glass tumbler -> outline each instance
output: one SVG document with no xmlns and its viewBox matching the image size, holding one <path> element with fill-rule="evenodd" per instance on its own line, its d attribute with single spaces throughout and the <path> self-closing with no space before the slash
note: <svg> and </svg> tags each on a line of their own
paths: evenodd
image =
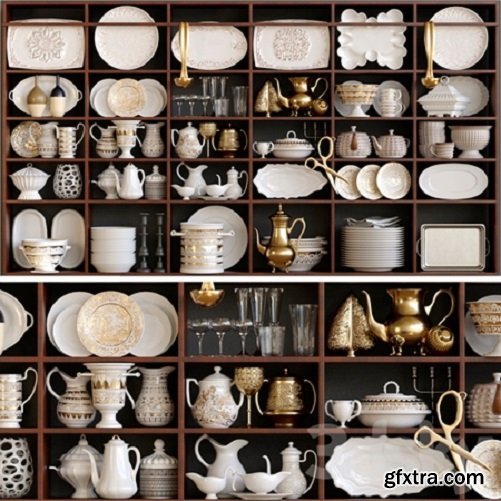
<svg viewBox="0 0 501 501">
<path fill-rule="evenodd" d="M 315 343 L 317 324 L 317 319 L 318 305 L 310 304 L 290 304 L 289 309 L 293 334 L 293 349 L 294 355 L 303 356 L 310 356 L 314 355 L 315 349 Z"/>
<path fill-rule="evenodd" d="M 228 116 L 229 114 L 229 99 L 227 98 L 218 98 L 214 100 L 214 108 L 215 116 L 217 117 Z"/>
<path fill-rule="evenodd" d="M 259 327 L 258 331 L 261 353 L 262 356 L 283 356 L 284 351 L 285 331 L 285 326 L 266 326 L 264 327 Z"/>
<path fill-rule="evenodd" d="M 244 117 L 247 116 L 247 106 L 248 86 L 236 86 L 232 88 L 233 94 L 233 100 L 234 116 Z"/>
</svg>

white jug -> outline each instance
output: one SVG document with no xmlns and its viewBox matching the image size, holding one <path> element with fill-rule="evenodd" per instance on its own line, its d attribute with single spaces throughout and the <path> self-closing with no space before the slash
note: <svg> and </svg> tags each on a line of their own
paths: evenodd
<svg viewBox="0 0 501 501">
<path fill-rule="evenodd" d="M 202 196 L 206 195 L 206 189 L 207 185 L 205 180 L 203 176 L 203 172 L 209 167 L 206 165 L 200 165 L 196 167 L 190 167 L 183 162 L 181 162 L 176 169 L 176 173 L 179 179 L 183 181 L 185 187 L 190 187 L 195 189 L 194 196 Z M 183 177 L 180 172 L 181 165 L 187 169 L 188 173 L 188 177 Z"/>
<path fill-rule="evenodd" d="M 41 131 L 41 135 L 37 140 L 33 137 L 32 132 L 32 128 L 35 123 L 34 121 L 29 128 L 29 135 L 31 140 L 37 143 L 38 148 L 39 152 L 41 158 L 56 158 L 58 151 L 58 140 L 56 136 L 58 122 L 48 122 L 45 124 L 40 124 Z"/>
<path fill-rule="evenodd" d="M 62 158 L 75 158 L 77 147 L 84 138 L 85 130 L 86 129 L 84 123 L 80 122 L 75 127 L 67 126 L 56 126 L 56 136 L 58 140 L 58 146 L 59 156 Z M 82 127 L 82 131 L 80 136 L 77 140 L 77 132 Z"/>
<path fill-rule="evenodd" d="M 134 164 L 130 163 L 124 168 L 123 176 L 121 180 L 116 172 L 111 171 L 116 180 L 116 187 L 119 198 L 132 200 L 141 198 L 144 194 L 143 187 L 145 179 L 145 171 L 136 167 Z"/>
<path fill-rule="evenodd" d="M 230 199 L 237 199 L 241 197 L 246 193 L 248 185 L 248 173 L 245 171 L 238 172 L 233 165 L 227 172 L 227 183 L 231 186 L 226 190 L 225 195 Z M 243 190 L 238 181 L 244 176 L 245 178 L 245 185 Z"/>
</svg>

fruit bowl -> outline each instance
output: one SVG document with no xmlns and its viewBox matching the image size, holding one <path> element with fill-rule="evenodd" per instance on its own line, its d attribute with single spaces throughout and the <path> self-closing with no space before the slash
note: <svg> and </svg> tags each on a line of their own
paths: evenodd
<svg viewBox="0 0 501 501">
<path fill-rule="evenodd" d="M 355 117 L 365 117 L 369 116 L 363 111 L 362 106 L 365 105 L 372 105 L 379 85 L 369 84 L 341 84 L 336 86 L 336 92 L 339 96 L 343 104 L 353 106 L 351 114 L 346 116 Z"/>
</svg>

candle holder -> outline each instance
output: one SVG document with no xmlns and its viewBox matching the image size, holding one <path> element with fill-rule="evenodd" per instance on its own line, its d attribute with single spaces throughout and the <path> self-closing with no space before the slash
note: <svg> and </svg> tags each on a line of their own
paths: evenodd
<svg viewBox="0 0 501 501">
<path fill-rule="evenodd" d="M 137 272 L 149 273 L 151 270 L 148 266 L 147 258 L 149 255 L 147 244 L 147 237 L 148 235 L 147 230 L 149 213 L 140 213 L 141 220 L 140 233 L 140 246 L 138 252 L 138 256 L 140 257 L 140 261 Z"/>
<path fill-rule="evenodd" d="M 164 234 L 163 230 L 165 213 L 156 213 L 157 235 L 157 244 L 155 252 L 155 257 L 157 258 L 157 262 L 154 271 L 156 273 L 165 273 L 166 269 L 164 264 L 165 252 L 163 245 L 163 240 Z"/>
</svg>

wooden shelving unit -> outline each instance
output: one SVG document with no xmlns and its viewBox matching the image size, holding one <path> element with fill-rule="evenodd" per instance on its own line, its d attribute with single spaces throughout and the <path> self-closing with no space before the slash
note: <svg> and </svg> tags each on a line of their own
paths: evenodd
<svg viewBox="0 0 501 501">
<path fill-rule="evenodd" d="M 160 43 L 156 55 L 144 68 L 132 71 L 122 71 L 111 68 L 99 57 L 94 45 L 94 32 L 100 18 L 106 11 L 122 3 L 115 1 L 36 2 L 10 0 L 2 3 L 2 38 L 5 47 L 8 27 L 20 19 L 56 17 L 82 21 L 88 43 L 84 68 L 57 72 L 75 83 L 84 93 L 83 100 L 59 122 L 71 125 L 83 122 L 88 130 L 93 123 L 110 124 L 109 119 L 97 116 L 89 104 L 90 90 L 98 80 L 108 77 L 155 78 L 167 87 L 170 103 L 162 115 L 143 120 L 164 122 L 163 137 L 167 145 L 165 157 L 155 159 L 142 158 L 138 147 L 134 151 L 137 157 L 132 161 L 150 173 L 155 163 L 167 177 L 167 197 L 163 200 L 103 201 L 104 194 L 91 182 L 110 162 L 97 157 L 94 143 L 87 133 L 79 148 L 76 162 L 81 167 L 84 183 L 83 195 L 77 200 L 56 200 L 49 183 L 43 191 L 41 201 L 19 201 L 8 175 L 31 162 L 35 166 L 53 174 L 60 159 L 25 159 L 17 157 L 9 147 L 9 131 L 20 122 L 30 119 L 9 102 L 8 93 L 21 79 L 31 75 L 55 72 L 9 69 L 6 54 L 2 54 L 2 117 L 3 139 L 1 206 L 2 274 L 26 274 L 12 259 L 10 236 L 12 220 L 24 208 L 32 207 L 41 211 L 49 221 L 62 208 L 74 208 L 84 216 L 87 226 L 115 224 L 139 225 L 139 212 L 166 213 L 166 235 L 203 205 L 217 202 L 180 200 L 170 187 L 176 180 L 175 168 L 180 161 L 170 143 L 171 131 L 191 121 L 196 125 L 203 121 L 215 120 L 221 128 L 229 124 L 247 131 L 250 144 L 261 139 L 272 140 L 283 136 L 292 128 L 303 138 L 303 127 L 309 135 L 314 125 L 335 137 L 355 125 L 368 134 L 383 135 L 391 128 L 412 140 L 409 155 L 401 160 L 411 173 L 413 188 L 403 200 L 347 201 L 335 195 L 328 185 L 308 199 L 277 200 L 264 198 L 253 188 L 242 199 L 223 203 L 238 213 L 247 223 L 249 243 L 247 254 L 229 273 L 258 274 L 270 272 L 265 260 L 255 249 L 254 226 L 265 236 L 270 230 L 268 217 L 274 213 L 278 202 L 283 202 L 287 213 L 294 217 L 304 216 L 307 224 L 306 236 L 324 235 L 329 239 L 328 254 L 312 274 L 352 274 L 351 270 L 341 267 L 341 226 L 345 217 L 363 217 L 372 215 L 401 216 L 405 227 L 405 267 L 393 271 L 398 274 L 423 274 L 415 249 L 422 223 L 480 223 L 485 225 L 492 249 L 483 275 L 499 274 L 500 207 L 499 100 L 499 4 L 494 0 L 448 2 L 440 1 L 387 1 L 378 4 L 365 0 L 356 2 L 340 1 L 287 2 L 231 1 L 221 3 L 209 1 L 127 2 L 145 9 L 155 19 L 160 35 Z M 446 119 L 447 124 L 492 124 L 491 141 L 482 160 L 470 162 L 481 167 L 489 176 L 489 187 L 483 195 L 471 200 L 452 202 L 427 198 L 418 188 L 418 179 L 422 169 L 440 161 L 420 158 L 418 151 L 418 123 L 428 119 L 416 100 L 427 91 L 419 84 L 425 68 L 425 55 L 422 41 L 424 22 L 440 9 L 452 5 L 463 5 L 479 12 L 489 32 L 489 48 L 483 58 L 472 69 L 457 71 L 436 69 L 437 75 L 471 75 L 483 81 L 490 91 L 490 103 L 478 116 Z M 188 91 L 174 87 L 173 79 L 179 74 L 180 64 L 171 53 L 170 43 L 181 21 L 197 22 L 206 21 L 235 26 L 245 34 L 249 44 L 247 56 L 233 68 L 211 72 L 196 70 L 191 71 L 192 76 L 219 75 L 229 76 L 228 90 L 234 84 L 249 85 L 249 116 L 219 118 L 199 116 L 178 116 L 173 99 L 178 94 L 200 92 L 200 81 Z M 328 69 L 296 72 L 255 69 L 253 53 L 253 35 L 256 24 L 278 19 L 304 19 L 325 21 L 331 29 L 331 61 Z M 371 63 L 351 71 L 343 69 L 335 53 L 341 13 L 347 7 L 373 15 L 392 8 L 401 9 L 404 15 L 407 54 L 400 70 L 390 70 Z M 327 77 L 329 84 L 329 113 L 323 117 L 291 118 L 286 111 L 269 119 L 252 112 L 255 97 L 266 80 L 278 75 L 285 95 L 289 94 L 287 77 L 298 74 Z M 390 78 L 402 82 L 411 94 L 411 105 L 403 117 L 389 119 L 376 116 L 355 119 L 338 116 L 333 106 L 335 84 L 354 78 L 367 83 L 379 83 Z M 246 170 L 251 180 L 258 169 L 266 163 L 279 163 L 284 160 L 272 158 L 261 160 L 249 150 L 232 159 L 224 159 L 217 155 L 186 162 L 190 165 L 208 164 L 206 179 L 212 182 L 234 164 L 238 170 Z M 179 273 L 179 240 L 166 236 L 165 241 L 167 274 Z M 362 165 L 370 163 L 384 164 L 387 160 L 375 157 L 358 160 L 336 158 L 331 162 L 335 169 L 351 163 Z M 98 274 L 91 264 L 88 241 L 85 262 L 71 274 Z M 122 169 L 128 160 L 114 158 L 113 163 Z M 153 233 L 150 237 L 150 246 L 153 250 L 155 243 Z"/>
</svg>

